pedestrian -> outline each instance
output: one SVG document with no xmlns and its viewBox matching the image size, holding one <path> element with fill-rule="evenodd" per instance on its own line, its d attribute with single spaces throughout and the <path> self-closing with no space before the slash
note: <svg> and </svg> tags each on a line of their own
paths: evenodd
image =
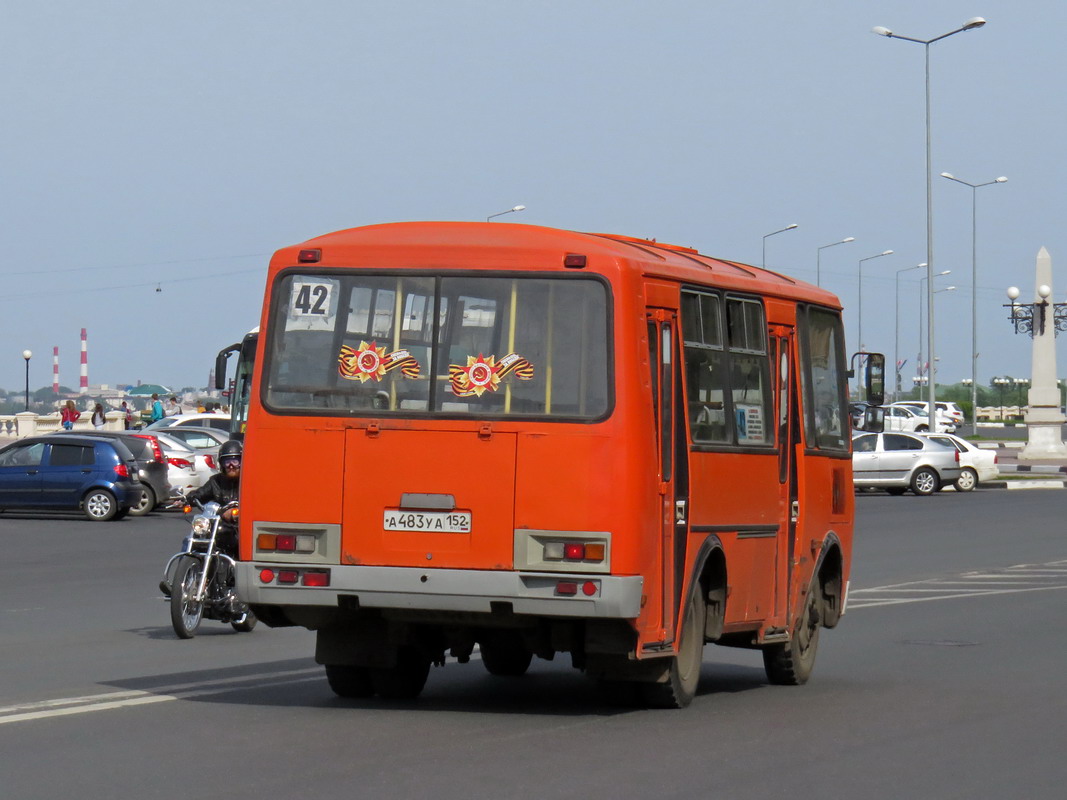
<svg viewBox="0 0 1067 800">
<path fill-rule="evenodd" d="M 164 418 L 164 409 L 157 393 L 153 393 L 151 396 L 152 401 L 151 408 L 151 422 L 154 423 Z"/>
<path fill-rule="evenodd" d="M 105 413 L 102 404 L 96 402 L 91 419 L 93 425 L 96 430 L 101 430 L 104 428 L 106 421 Z"/>
<path fill-rule="evenodd" d="M 124 425 L 124 430 L 131 430 L 133 423 L 133 414 L 126 401 L 122 401 L 120 409 L 123 415 Z"/>
<path fill-rule="evenodd" d="M 176 416 L 181 413 L 181 408 L 176 396 L 171 396 L 168 401 L 164 410 L 164 413 L 166 417 Z"/>
<path fill-rule="evenodd" d="M 80 418 L 80 413 L 76 408 L 72 400 L 67 400 L 61 411 L 61 415 L 62 427 L 66 430 L 72 430 L 75 422 Z"/>
</svg>

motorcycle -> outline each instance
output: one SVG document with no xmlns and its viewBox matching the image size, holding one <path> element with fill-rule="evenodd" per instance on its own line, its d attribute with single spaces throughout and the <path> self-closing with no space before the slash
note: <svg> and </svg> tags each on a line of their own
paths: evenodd
<svg viewBox="0 0 1067 800">
<path fill-rule="evenodd" d="M 201 505 L 201 512 L 192 518 L 190 534 L 184 538 L 182 550 L 171 557 L 165 566 L 160 588 L 170 605 L 172 625 L 179 638 L 188 639 L 194 637 L 204 617 L 230 624 L 237 632 L 251 632 L 258 620 L 249 607 L 238 598 L 234 584 L 235 564 L 234 559 L 219 550 L 217 541 L 223 513 L 231 509 L 236 512 L 238 503 L 233 502 L 222 505 L 213 501 Z"/>
</svg>

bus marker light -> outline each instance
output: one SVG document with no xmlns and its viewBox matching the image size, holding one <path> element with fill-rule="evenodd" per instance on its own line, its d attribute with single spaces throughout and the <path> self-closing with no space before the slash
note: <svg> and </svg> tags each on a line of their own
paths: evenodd
<svg viewBox="0 0 1067 800">
<path fill-rule="evenodd" d="M 569 542 L 564 545 L 564 557 L 569 560 L 583 560 L 585 557 L 585 543 Z"/>
<path fill-rule="evenodd" d="M 318 263 L 321 259 L 321 249 L 303 249 L 299 251 L 298 258 L 298 263 Z"/>
<path fill-rule="evenodd" d="M 545 559 L 563 560 L 564 556 L 564 546 L 563 542 L 545 542 L 543 553 Z"/>
<path fill-rule="evenodd" d="M 311 571 L 304 574 L 302 580 L 303 586 L 316 587 L 325 587 L 329 586 L 330 580 L 330 576 L 329 572 L 323 571 Z"/>
<path fill-rule="evenodd" d="M 277 549 L 277 536 L 274 534 L 258 534 L 256 541 L 256 549 L 262 551 L 272 551 Z"/>
<path fill-rule="evenodd" d="M 577 583 L 573 582 L 566 582 L 562 581 L 557 583 L 556 592 L 560 595 L 573 596 L 577 594 L 578 588 Z"/>
<path fill-rule="evenodd" d="M 583 584 L 582 589 L 583 593 L 587 596 L 592 596 L 596 594 L 598 589 L 597 584 L 592 581 L 587 581 Z"/>
<path fill-rule="evenodd" d="M 263 583 L 270 583 L 274 580 L 275 574 L 273 570 L 269 569 L 262 569 L 259 574 L 260 581 Z"/>
<path fill-rule="evenodd" d="M 586 256 L 582 254 L 567 253 L 564 257 L 564 267 L 569 268 L 584 268 L 586 265 Z"/>
<path fill-rule="evenodd" d="M 605 557 L 605 545 L 602 543 L 587 543 L 585 546 L 585 560 L 590 561 L 603 561 Z"/>
<path fill-rule="evenodd" d="M 299 573 L 295 570 L 281 570 L 278 574 L 278 582 L 281 584 L 285 584 L 292 585 L 298 583 Z"/>
</svg>

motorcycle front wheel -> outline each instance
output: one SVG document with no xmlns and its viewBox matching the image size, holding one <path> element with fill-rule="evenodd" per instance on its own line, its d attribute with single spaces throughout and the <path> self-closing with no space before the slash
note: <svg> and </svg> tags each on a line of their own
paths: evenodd
<svg viewBox="0 0 1067 800">
<path fill-rule="evenodd" d="M 170 601 L 172 625 L 179 638 L 189 639 L 195 636 L 203 616 L 204 602 L 194 600 L 195 594 L 200 582 L 202 562 L 195 558 L 185 557 L 179 561 L 175 569 Z"/>
</svg>

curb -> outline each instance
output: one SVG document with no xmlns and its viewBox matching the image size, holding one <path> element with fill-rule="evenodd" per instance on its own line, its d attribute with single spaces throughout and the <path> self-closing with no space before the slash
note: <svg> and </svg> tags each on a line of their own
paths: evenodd
<svg viewBox="0 0 1067 800">
<path fill-rule="evenodd" d="M 1063 489 L 1067 484 L 1065 481 L 1056 479 L 1037 479 L 1033 480 L 996 480 L 979 483 L 978 488 L 1017 490 L 1040 489 Z"/>
</svg>

